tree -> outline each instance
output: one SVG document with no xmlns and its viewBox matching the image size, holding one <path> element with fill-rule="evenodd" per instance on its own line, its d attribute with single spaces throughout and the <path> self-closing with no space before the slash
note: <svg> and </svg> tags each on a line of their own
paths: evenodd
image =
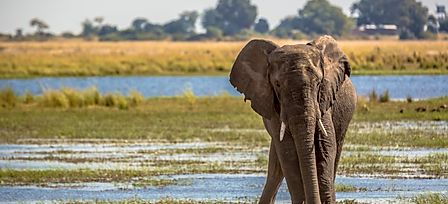
<svg viewBox="0 0 448 204">
<path fill-rule="evenodd" d="M 16 30 L 15 36 L 13 37 L 18 38 L 22 38 L 23 36 L 23 30 L 24 29 L 18 28 Z"/>
<path fill-rule="evenodd" d="M 84 37 L 92 37 L 97 34 L 97 29 L 89 19 L 87 19 L 83 22 L 82 23 L 82 30 L 81 35 Z"/>
<path fill-rule="evenodd" d="M 448 18 L 445 19 L 441 21 L 439 21 L 440 27 L 439 26 L 439 31 L 444 32 L 448 32 Z"/>
<path fill-rule="evenodd" d="M 118 30 L 116 26 L 108 25 L 104 25 L 100 27 L 98 33 L 99 36 L 103 36 L 113 33 L 117 32 Z"/>
<path fill-rule="evenodd" d="M 256 32 L 263 33 L 267 33 L 269 30 L 269 26 L 268 21 L 264 18 L 260 18 L 256 24 L 255 23 L 254 29 Z"/>
<path fill-rule="evenodd" d="M 305 38 L 304 33 L 310 35 L 318 34 L 320 35 L 325 34 L 336 35 L 340 36 L 345 34 L 350 31 L 353 25 L 352 20 L 344 14 L 341 8 L 332 5 L 326 0 L 309 0 L 303 8 L 299 10 L 297 16 L 290 16 L 283 19 L 278 27 L 273 30 L 274 34 L 279 37 Z"/>
<path fill-rule="evenodd" d="M 32 20 L 31 18 L 30 25 L 32 27 L 36 27 L 36 33 L 39 34 L 43 34 L 45 29 L 48 29 L 49 28 L 48 24 L 41 20 L 37 18 L 33 18 Z"/>
<path fill-rule="evenodd" d="M 163 26 L 166 33 L 175 34 L 193 34 L 195 31 L 195 27 L 196 21 L 199 15 L 196 11 L 188 11 L 181 13 L 179 19 L 177 19 L 168 23 Z"/>
<path fill-rule="evenodd" d="M 137 31 L 141 31 L 144 30 L 145 26 L 148 22 L 147 19 L 143 18 L 137 18 L 133 20 L 132 24 L 132 28 Z"/>
<path fill-rule="evenodd" d="M 223 31 L 223 35 L 234 35 L 238 33 L 244 29 L 249 29 L 253 26 L 257 16 L 257 7 L 251 4 L 250 0 L 219 0 L 217 7 L 213 9 L 209 9 L 205 11 L 202 21 L 203 27 L 207 29 L 209 27 L 214 27 L 218 28 Z"/>
<path fill-rule="evenodd" d="M 400 36 L 423 38 L 424 36 L 424 26 L 426 25 L 428 18 L 428 9 L 415 0 L 360 0 L 352 5 L 351 10 L 358 15 L 357 22 L 358 25 L 373 24 L 377 25 L 392 24 L 397 25 L 400 31 Z"/>
<path fill-rule="evenodd" d="M 298 24 L 300 30 L 308 34 L 328 34 L 341 36 L 346 32 L 351 29 L 351 24 L 350 20 L 343 12 L 341 8 L 332 5 L 326 0 L 311 0 L 306 3 L 303 9 L 299 10 L 299 18 L 300 22 Z"/>
</svg>

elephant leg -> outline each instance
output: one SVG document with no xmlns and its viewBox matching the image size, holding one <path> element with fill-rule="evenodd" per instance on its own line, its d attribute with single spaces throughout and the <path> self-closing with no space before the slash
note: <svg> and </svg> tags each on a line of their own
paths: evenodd
<svg viewBox="0 0 448 204">
<path fill-rule="evenodd" d="M 335 203 L 334 174 L 335 176 L 335 162 L 336 158 L 337 148 L 335 133 L 330 110 L 323 116 L 322 121 L 324 126 L 327 133 L 325 136 L 320 129 L 317 134 L 316 147 L 316 161 L 318 176 L 319 189 L 321 201 L 323 203 Z"/>
<path fill-rule="evenodd" d="M 282 170 L 277 155 L 275 148 L 275 145 L 271 142 L 269 153 L 268 169 L 266 183 L 263 190 L 259 203 L 262 204 L 270 204 L 275 202 L 275 199 L 279 188 L 284 177 L 283 176 Z"/>
<path fill-rule="evenodd" d="M 283 141 L 280 142 L 279 138 L 280 128 L 280 121 L 278 118 L 274 118 L 270 120 L 263 119 L 264 123 L 267 130 L 272 137 L 271 147 L 274 147 L 284 178 L 285 177 L 289 192 L 290 192 L 292 203 L 296 203 L 301 204 L 305 201 L 305 197 L 304 190 L 299 163 L 294 141 L 291 134 L 289 130 L 286 130 L 285 135 Z"/>
<path fill-rule="evenodd" d="M 335 103 L 332 109 L 332 119 L 334 127 L 336 137 L 337 149 L 335 161 L 334 174 L 333 182 L 335 183 L 336 173 L 341 155 L 345 136 L 351 120 L 356 108 L 356 92 L 354 88 L 350 79 L 347 77 L 336 97 Z"/>
</svg>

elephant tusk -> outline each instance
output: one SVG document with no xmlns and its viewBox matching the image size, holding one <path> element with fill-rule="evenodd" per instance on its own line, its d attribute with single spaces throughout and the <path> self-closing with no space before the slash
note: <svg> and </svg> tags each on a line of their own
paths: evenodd
<svg viewBox="0 0 448 204">
<path fill-rule="evenodd" d="M 282 121 L 281 123 L 280 134 L 280 141 L 282 141 L 283 140 L 286 128 L 286 124 Z"/>
<path fill-rule="evenodd" d="M 321 119 L 319 119 L 318 122 L 319 127 L 323 133 L 326 138 L 328 136 L 327 133 L 327 132 L 323 124 Z"/>
</svg>

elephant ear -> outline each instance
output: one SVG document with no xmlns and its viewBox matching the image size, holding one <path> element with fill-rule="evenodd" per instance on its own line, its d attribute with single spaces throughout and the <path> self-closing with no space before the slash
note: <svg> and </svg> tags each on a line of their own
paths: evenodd
<svg viewBox="0 0 448 204">
<path fill-rule="evenodd" d="M 319 105 L 321 113 L 323 114 L 331 107 L 334 102 L 337 92 L 341 86 L 345 79 L 345 77 L 349 77 L 351 73 L 351 68 L 348 59 L 344 53 L 337 44 L 335 39 L 330 36 L 326 35 L 318 38 L 312 42 L 307 44 L 313 46 L 321 51 L 321 64 L 323 71 L 323 79 L 319 89 Z"/>
<path fill-rule="evenodd" d="M 244 100 L 251 100 L 251 106 L 253 110 L 265 118 L 270 119 L 274 113 L 274 96 L 273 90 L 269 82 L 268 73 L 268 65 L 269 67 L 268 55 L 279 46 L 270 41 L 262 40 L 252 40 L 242 49 L 233 65 L 230 75 L 230 82 L 239 92 L 244 94 L 245 98 Z"/>
</svg>

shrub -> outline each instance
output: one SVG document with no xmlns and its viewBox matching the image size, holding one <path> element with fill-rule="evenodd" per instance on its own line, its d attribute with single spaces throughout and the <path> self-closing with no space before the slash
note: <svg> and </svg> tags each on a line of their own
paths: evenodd
<svg viewBox="0 0 448 204">
<path fill-rule="evenodd" d="M 190 88 L 188 88 L 184 90 L 183 94 L 183 98 L 187 101 L 189 105 L 194 106 L 196 102 L 197 98 L 192 89 Z"/>
<path fill-rule="evenodd" d="M 374 102 L 378 101 L 378 96 L 375 90 L 372 90 L 369 95 L 369 100 L 370 102 Z"/>
<path fill-rule="evenodd" d="M 34 102 L 35 100 L 35 99 L 31 92 L 27 91 L 26 91 L 24 95 L 24 101 L 22 101 L 26 104 L 29 104 Z"/>
<path fill-rule="evenodd" d="M 383 102 L 389 102 L 390 100 L 390 95 L 388 90 L 386 90 L 379 98 L 379 102 L 385 103 Z"/>
<path fill-rule="evenodd" d="M 417 204 L 427 204 L 425 203 L 440 204 L 447 203 L 448 201 L 448 194 L 438 193 L 426 193 L 424 194 L 420 194 L 412 198 L 412 202 L 416 203 Z"/>
<path fill-rule="evenodd" d="M 43 97 L 41 101 L 41 105 L 47 107 L 57 107 L 68 108 L 70 105 L 70 103 L 65 94 L 60 91 L 51 90 L 49 91 L 45 91 L 43 95 Z"/>
<path fill-rule="evenodd" d="M 69 88 L 64 88 L 60 91 L 64 94 L 68 101 L 70 107 L 82 107 L 85 105 L 84 100 L 85 102 L 83 94 L 76 90 Z"/>
<path fill-rule="evenodd" d="M 132 92 L 131 90 L 129 101 L 130 99 L 130 104 L 131 106 L 135 106 L 139 105 L 144 101 L 144 97 L 139 91 L 135 90 L 133 90 Z"/>
<path fill-rule="evenodd" d="M 122 109 L 127 109 L 129 108 L 128 101 L 127 102 L 126 97 L 120 94 L 118 94 L 115 96 L 117 101 L 117 106 L 118 108 L 124 110 Z"/>
<path fill-rule="evenodd" d="M 84 102 L 86 106 L 93 105 L 98 105 L 100 104 L 100 100 L 101 96 L 99 92 L 96 87 L 91 87 L 83 91 L 84 98 Z"/>
<path fill-rule="evenodd" d="M 116 101 L 113 94 L 107 93 L 109 94 L 104 95 L 104 97 L 102 99 L 101 105 L 108 107 L 114 107 L 116 103 Z"/>
<path fill-rule="evenodd" d="M 108 107 L 117 107 L 120 109 L 128 109 L 128 102 L 124 96 L 120 94 L 114 94 L 108 93 L 110 94 L 106 94 L 103 98 L 103 102 L 101 104 Z"/>
<path fill-rule="evenodd" d="M 13 89 L 11 87 L 7 87 L 0 90 L 0 103 L 1 107 L 7 108 L 11 108 L 16 106 L 15 105 L 17 104 L 17 96 Z"/>
<path fill-rule="evenodd" d="M 413 98 L 411 96 L 407 96 L 406 99 L 406 100 L 408 103 L 412 103 L 413 102 Z"/>
</svg>

